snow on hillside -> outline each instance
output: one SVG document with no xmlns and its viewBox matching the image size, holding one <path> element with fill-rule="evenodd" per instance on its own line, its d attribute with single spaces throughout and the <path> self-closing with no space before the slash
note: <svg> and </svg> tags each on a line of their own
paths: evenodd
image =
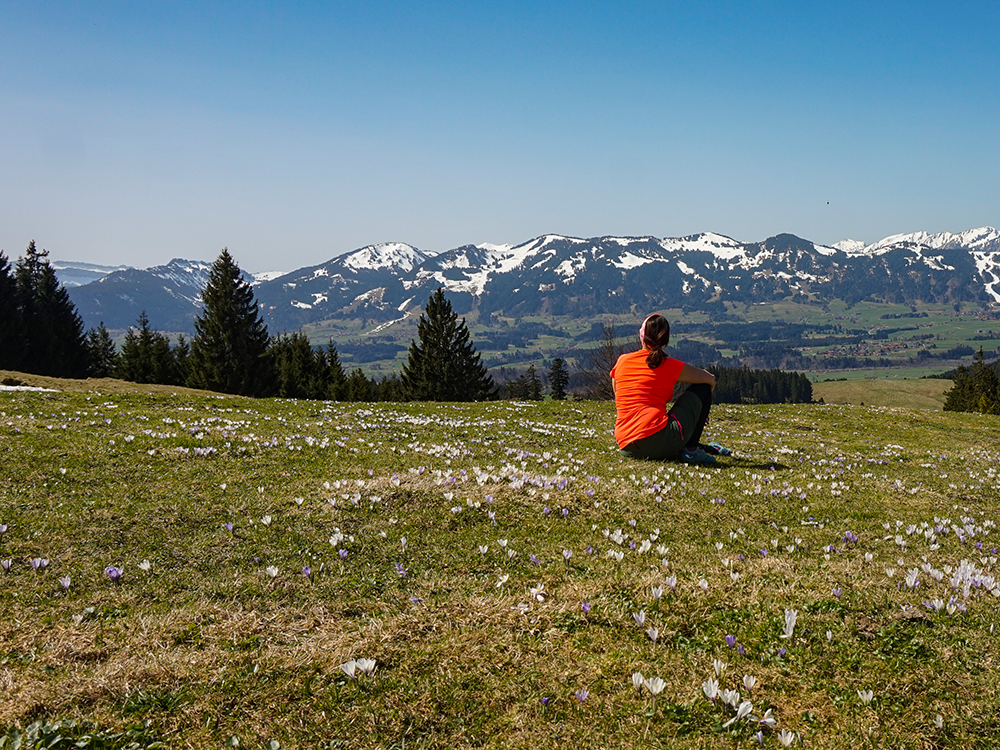
<svg viewBox="0 0 1000 750">
<path fill-rule="evenodd" d="M 660 243 L 664 250 L 671 251 L 689 252 L 698 251 L 711 253 L 718 258 L 725 260 L 731 260 L 741 257 L 745 257 L 745 244 L 723 235 L 709 232 L 677 238 L 664 238 Z"/>
<path fill-rule="evenodd" d="M 421 252 L 414 247 L 404 243 L 382 243 L 367 246 L 344 256 L 343 265 L 354 270 L 368 270 L 397 269 L 410 273 L 414 268 L 433 256 Z"/>
<path fill-rule="evenodd" d="M 855 255 L 862 254 L 866 246 L 865 242 L 852 239 L 844 239 L 833 244 L 832 247 L 849 255 Z"/>
<path fill-rule="evenodd" d="M 253 278 L 252 286 L 256 286 L 264 282 L 268 282 L 281 277 L 288 273 L 285 271 L 265 271 L 252 274 Z"/>
</svg>

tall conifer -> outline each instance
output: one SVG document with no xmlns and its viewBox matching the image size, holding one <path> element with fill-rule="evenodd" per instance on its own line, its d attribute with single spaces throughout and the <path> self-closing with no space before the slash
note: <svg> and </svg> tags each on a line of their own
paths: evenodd
<svg viewBox="0 0 1000 750">
<path fill-rule="evenodd" d="M 89 358 L 88 376 L 98 378 L 110 377 L 114 372 L 118 356 L 115 345 L 102 320 L 97 328 L 91 328 L 87 337 L 87 346 Z"/>
<path fill-rule="evenodd" d="M 565 360 L 557 356 L 553 361 L 549 374 L 549 379 L 551 387 L 551 395 L 554 400 L 563 400 L 567 397 L 566 388 L 569 382 L 569 374 L 565 366 Z"/>
<path fill-rule="evenodd" d="M 17 285 L 9 262 L 6 256 L 0 250 L 0 369 L 19 370 L 23 360 L 25 344 L 23 333 L 23 326 L 18 297 Z"/>
<path fill-rule="evenodd" d="M 465 319 L 459 320 L 450 303 L 445 297 L 441 287 L 430 296 L 418 323 L 418 341 L 411 340 L 407 362 L 403 365 L 402 383 L 405 394 L 410 400 L 441 401 L 476 401 L 496 397 L 496 388 L 470 338 Z"/>
<path fill-rule="evenodd" d="M 87 375 L 88 358 L 83 322 L 64 287 L 59 284 L 54 270 L 49 263 L 47 250 L 38 250 L 33 239 L 16 265 L 15 275 L 17 290 L 16 297 L 19 305 L 25 344 L 21 369 L 29 372 L 57 377 L 81 378 Z"/>
<path fill-rule="evenodd" d="M 240 269 L 225 247 L 212 267 L 202 298 L 204 309 L 195 321 L 196 334 L 191 344 L 188 386 L 239 395 L 256 396 L 266 395 L 271 385 L 271 370 L 267 353 L 269 339 L 267 330 L 258 309 L 251 286 L 242 278 Z"/>
</svg>

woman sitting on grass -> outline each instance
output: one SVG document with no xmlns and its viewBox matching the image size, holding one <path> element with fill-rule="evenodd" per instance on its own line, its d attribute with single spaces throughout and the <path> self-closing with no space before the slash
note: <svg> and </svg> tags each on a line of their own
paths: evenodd
<svg viewBox="0 0 1000 750">
<path fill-rule="evenodd" d="M 639 334 L 643 349 L 620 356 L 610 374 L 614 388 L 617 415 L 615 427 L 615 439 L 623 454 L 632 458 L 655 460 L 679 459 L 684 462 L 715 464 L 714 454 L 729 454 L 727 450 L 715 443 L 706 446 L 699 443 L 708 418 L 717 377 L 707 371 L 668 357 L 663 352 L 669 341 L 669 322 L 660 314 L 651 314 L 643 323 Z M 667 412 L 667 407 L 678 381 L 691 384 Z"/>
</svg>

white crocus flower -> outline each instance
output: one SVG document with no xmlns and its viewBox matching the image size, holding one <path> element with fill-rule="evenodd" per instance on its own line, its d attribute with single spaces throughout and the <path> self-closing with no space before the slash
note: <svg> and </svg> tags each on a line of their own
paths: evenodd
<svg viewBox="0 0 1000 750">
<path fill-rule="evenodd" d="M 637 691 L 641 694 L 642 688 L 645 683 L 645 679 L 641 672 L 637 672 L 632 674 L 631 678 L 634 686 Z"/>
<path fill-rule="evenodd" d="M 728 666 L 728 664 L 718 659 L 713 659 L 713 666 L 716 676 L 721 679 L 725 673 Z"/>
<path fill-rule="evenodd" d="M 797 620 L 797 611 L 794 609 L 784 610 L 784 618 L 785 622 L 782 635 L 780 637 L 791 640 Z"/>
<path fill-rule="evenodd" d="M 739 704 L 736 715 L 727 722 L 723 724 L 723 728 L 726 728 L 738 721 L 744 719 L 751 714 L 753 707 L 751 701 L 744 701 Z"/>
<path fill-rule="evenodd" d="M 664 689 L 666 685 L 665 681 L 658 677 L 653 677 L 644 681 L 644 684 L 655 699 Z"/>
<path fill-rule="evenodd" d="M 718 681 L 711 677 L 703 683 L 703 692 L 708 699 L 713 701 L 719 696 L 719 685 Z"/>
</svg>

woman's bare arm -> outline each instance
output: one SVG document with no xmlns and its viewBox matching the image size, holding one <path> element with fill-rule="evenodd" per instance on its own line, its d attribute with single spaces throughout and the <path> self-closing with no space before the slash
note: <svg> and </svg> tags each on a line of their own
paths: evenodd
<svg viewBox="0 0 1000 750">
<path fill-rule="evenodd" d="M 703 383 L 708 384 L 713 391 L 716 385 L 716 376 L 707 371 L 689 364 L 685 363 L 683 368 L 678 378 L 680 382 L 695 384 Z"/>
</svg>

